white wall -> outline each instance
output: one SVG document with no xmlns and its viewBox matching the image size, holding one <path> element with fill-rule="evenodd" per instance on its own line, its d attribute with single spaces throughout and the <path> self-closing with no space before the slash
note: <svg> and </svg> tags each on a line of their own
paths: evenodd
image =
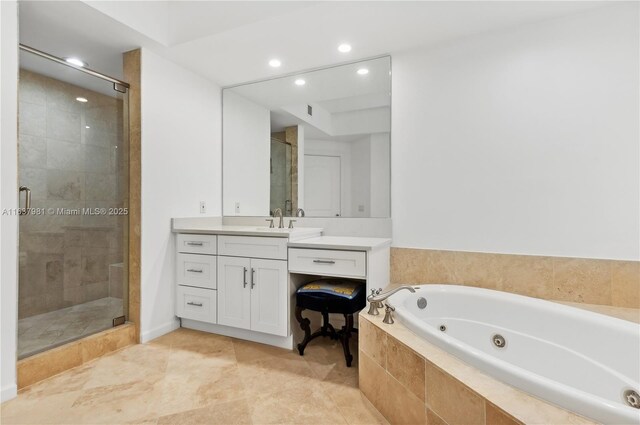
<svg viewBox="0 0 640 425">
<path fill-rule="evenodd" d="M 175 316 L 175 270 L 174 243 L 170 221 L 172 217 L 199 216 L 199 204 L 201 200 L 206 202 L 208 216 L 221 216 L 221 172 L 220 168 L 221 148 L 221 108 L 220 87 L 166 60 L 143 48 L 142 57 L 142 188 L 141 271 L 142 285 L 141 330 L 143 342 L 170 331 L 178 325 Z"/>
<path fill-rule="evenodd" d="M 351 147 L 351 162 L 350 166 L 351 180 L 351 216 L 356 217 L 370 217 L 371 181 L 371 152 L 370 135 L 360 139 L 344 143 Z"/>
<path fill-rule="evenodd" d="M 18 26 L 17 3 L 13 1 L 1 1 L 0 6 L 0 49 L 1 53 L 0 76 L 1 110 L 0 115 L 0 135 L 1 139 L 0 152 L 0 189 L 1 209 L 15 209 L 18 203 L 17 190 L 18 185 L 17 174 L 17 95 L 18 73 Z M 15 397 L 17 390 L 16 380 L 17 340 L 17 282 L 18 220 L 16 216 L 3 214 L 0 218 L 0 277 L 1 281 L 0 304 L 0 402 Z"/>
<path fill-rule="evenodd" d="M 224 215 L 269 215 L 270 201 L 270 111 L 262 106 L 248 100 L 230 90 L 224 90 L 224 124 L 223 128 L 225 144 L 223 153 L 224 171 L 223 188 L 224 200 Z M 240 204 L 240 211 L 236 213 L 236 203 Z"/>
<path fill-rule="evenodd" d="M 389 133 L 377 133 L 371 135 L 370 153 L 371 159 L 371 197 L 370 199 L 371 211 L 370 217 L 390 217 L 390 179 L 391 175 L 390 166 L 390 140 Z"/>
<path fill-rule="evenodd" d="M 506 31 L 477 36 L 436 48 L 393 55 L 393 179 L 393 233 L 395 246 L 453 250 L 619 259 L 640 259 L 639 158 L 639 57 L 638 2 L 590 10 L 581 14 Z"/>
</svg>

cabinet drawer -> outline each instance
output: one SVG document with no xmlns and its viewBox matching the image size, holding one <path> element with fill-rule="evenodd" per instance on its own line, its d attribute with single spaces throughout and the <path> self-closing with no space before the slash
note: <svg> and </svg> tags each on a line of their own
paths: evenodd
<svg viewBox="0 0 640 425">
<path fill-rule="evenodd" d="M 358 251 L 321 250 L 298 248 L 289 248 L 289 272 L 335 276 L 366 278 L 366 253 Z"/>
<path fill-rule="evenodd" d="M 210 289 L 216 289 L 216 278 L 217 274 L 216 267 L 216 256 L 206 255 L 177 253 L 177 284 Z"/>
<path fill-rule="evenodd" d="M 218 236 L 218 254 L 226 256 L 244 257 L 287 260 L 287 238 L 275 237 L 259 237 L 237 236 Z"/>
<path fill-rule="evenodd" d="M 217 291 L 209 289 L 204 289 L 177 285 L 177 316 L 183 318 L 195 320 L 210 323 L 217 323 L 216 309 L 217 303 Z"/>
<path fill-rule="evenodd" d="M 204 254 L 215 255 L 217 250 L 216 235 L 183 234 L 177 234 L 177 252 L 186 253 Z"/>
</svg>

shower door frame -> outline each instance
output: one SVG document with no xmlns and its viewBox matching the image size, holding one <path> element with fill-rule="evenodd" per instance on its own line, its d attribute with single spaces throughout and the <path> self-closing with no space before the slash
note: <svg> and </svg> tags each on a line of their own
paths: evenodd
<svg viewBox="0 0 640 425">
<path fill-rule="evenodd" d="M 107 329 L 33 355 L 16 362 L 18 390 L 22 388 L 121 348 L 128 345 L 140 343 L 140 246 L 141 198 L 141 144 L 140 73 L 141 51 L 138 49 L 123 53 L 124 75 L 128 82 L 118 80 L 88 68 L 79 67 L 68 63 L 62 59 L 21 44 L 18 48 L 113 83 L 115 91 L 128 92 L 128 101 L 125 106 L 126 110 L 123 133 L 128 139 L 128 206 L 129 210 L 127 228 L 128 239 L 127 244 L 127 256 L 124 260 L 128 282 L 127 306 L 123 306 L 123 311 L 128 311 L 127 322 L 123 325 Z M 21 207 L 18 195 L 18 207 Z"/>
</svg>

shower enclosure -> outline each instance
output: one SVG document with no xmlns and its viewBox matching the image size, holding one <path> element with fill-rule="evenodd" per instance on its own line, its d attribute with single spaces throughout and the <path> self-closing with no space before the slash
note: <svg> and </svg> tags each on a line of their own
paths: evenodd
<svg viewBox="0 0 640 425">
<path fill-rule="evenodd" d="M 63 64 L 40 52 L 23 48 L 20 55 L 18 164 L 21 208 L 19 222 L 19 260 L 18 357 L 23 358 L 123 323 L 127 316 L 128 296 L 128 210 L 129 186 L 127 85 L 116 84 L 108 77 L 93 75 Z"/>
<path fill-rule="evenodd" d="M 291 144 L 273 137 L 271 138 L 270 163 L 270 208 L 272 215 L 275 208 L 280 208 L 285 216 L 292 216 L 292 149 Z"/>
</svg>

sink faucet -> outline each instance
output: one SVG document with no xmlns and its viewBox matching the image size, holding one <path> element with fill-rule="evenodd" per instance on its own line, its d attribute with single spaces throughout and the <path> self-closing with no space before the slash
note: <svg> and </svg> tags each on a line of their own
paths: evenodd
<svg viewBox="0 0 640 425">
<path fill-rule="evenodd" d="M 279 217 L 279 223 L 278 228 L 284 228 L 283 214 L 281 208 L 276 208 L 274 211 L 274 217 Z"/>
<path fill-rule="evenodd" d="M 414 288 L 408 285 L 404 285 L 393 289 L 383 293 L 380 293 L 380 291 L 372 292 L 372 294 L 367 297 L 367 301 L 371 304 L 368 313 L 368 314 L 373 315 L 377 315 L 379 314 L 377 310 L 380 306 L 380 303 L 388 298 L 392 295 L 402 290 L 408 290 L 413 293 L 416 292 Z M 387 305 L 388 308 L 387 313 L 394 310 Z"/>
</svg>

